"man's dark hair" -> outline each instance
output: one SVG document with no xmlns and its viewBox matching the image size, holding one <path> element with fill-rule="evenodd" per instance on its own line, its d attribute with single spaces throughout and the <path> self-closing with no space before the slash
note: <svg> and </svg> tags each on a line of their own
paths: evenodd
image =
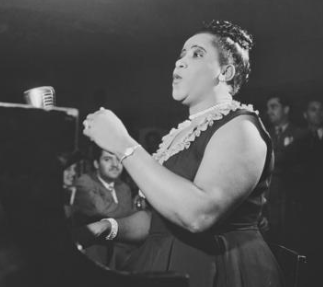
<svg viewBox="0 0 323 287">
<path fill-rule="evenodd" d="M 273 94 L 267 97 L 267 101 L 265 102 L 267 102 L 271 99 L 275 98 L 279 100 L 278 101 L 282 104 L 282 106 L 286 107 L 290 107 L 291 109 L 291 103 L 288 97 L 284 95 L 281 95 Z"/>
<path fill-rule="evenodd" d="M 304 108 L 305 112 L 308 108 L 310 103 L 315 102 L 317 102 L 321 104 L 322 105 L 323 105 L 323 101 L 322 97 L 316 96 L 311 96 L 306 100 Z"/>
</svg>

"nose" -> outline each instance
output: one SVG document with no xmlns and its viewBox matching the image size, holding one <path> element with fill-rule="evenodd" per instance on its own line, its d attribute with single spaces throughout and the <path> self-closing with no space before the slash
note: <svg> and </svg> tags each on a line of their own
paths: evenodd
<svg viewBox="0 0 323 287">
<path fill-rule="evenodd" d="M 112 167 L 119 169 L 123 166 L 122 165 L 117 157 L 115 157 L 112 161 Z"/>
<path fill-rule="evenodd" d="M 119 162 L 118 158 L 114 157 L 116 158 L 113 158 L 112 163 L 113 166 L 115 167 L 119 167 L 120 162 Z"/>
<path fill-rule="evenodd" d="M 175 64 L 175 67 L 178 68 L 186 68 L 187 66 L 187 65 L 183 59 L 183 58 L 179 59 L 178 59 Z"/>
</svg>

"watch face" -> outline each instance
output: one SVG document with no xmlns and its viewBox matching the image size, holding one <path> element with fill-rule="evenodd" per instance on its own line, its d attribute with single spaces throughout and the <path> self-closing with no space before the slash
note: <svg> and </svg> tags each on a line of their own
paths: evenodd
<svg viewBox="0 0 323 287">
<path fill-rule="evenodd" d="M 127 156 L 131 155 L 134 150 L 133 148 L 127 148 L 125 151 L 125 155 Z"/>
<path fill-rule="evenodd" d="M 128 157 L 132 155 L 137 148 L 141 146 L 142 145 L 137 145 L 133 147 L 131 147 L 126 149 L 124 154 L 120 161 L 121 164 L 123 160 Z"/>
</svg>

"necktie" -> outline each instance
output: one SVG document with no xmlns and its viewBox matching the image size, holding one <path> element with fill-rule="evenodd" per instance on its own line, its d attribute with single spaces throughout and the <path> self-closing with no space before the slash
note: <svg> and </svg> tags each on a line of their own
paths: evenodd
<svg viewBox="0 0 323 287">
<path fill-rule="evenodd" d="M 281 136 L 281 135 L 283 131 L 282 127 L 276 127 L 275 129 L 276 137 L 276 141 L 275 141 L 278 146 Z"/>
<path fill-rule="evenodd" d="M 312 147 L 315 148 L 319 146 L 320 144 L 320 140 L 317 129 L 316 131 L 313 132 L 313 136 Z"/>
<path fill-rule="evenodd" d="M 118 199 L 116 195 L 116 192 L 114 186 L 109 186 L 109 188 L 108 188 L 111 192 L 111 194 L 115 203 L 118 203 Z"/>
</svg>

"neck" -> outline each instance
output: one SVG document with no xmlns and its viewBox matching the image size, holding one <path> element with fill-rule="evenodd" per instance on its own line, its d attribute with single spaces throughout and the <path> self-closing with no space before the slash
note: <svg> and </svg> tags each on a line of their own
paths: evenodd
<svg viewBox="0 0 323 287">
<path fill-rule="evenodd" d="M 322 126 L 314 125 L 309 125 L 308 128 L 310 130 L 313 132 L 317 131 L 317 130 L 322 128 Z"/>
<path fill-rule="evenodd" d="M 102 177 L 98 172 L 97 175 L 101 180 L 102 180 L 108 184 L 110 184 L 114 182 L 114 180 L 105 178 L 106 177 Z"/>
<path fill-rule="evenodd" d="M 212 107 L 214 107 L 223 103 L 230 102 L 232 101 L 232 96 L 228 93 L 223 93 L 223 94 L 215 96 L 211 98 L 211 96 L 209 99 L 202 102 L 200 102 L 190 106 L 189 109 L 189 115 L 194 117 L 195 114 L 201 113 Z"/>
<path fill-rule="evenodd" d="M 289 124 L 289 123 L 288 119 L 286 119 L 280 122 L 280 123 L 275 126 L 277 127 L 282 127 L 288 124 Z"/>
</svg>

